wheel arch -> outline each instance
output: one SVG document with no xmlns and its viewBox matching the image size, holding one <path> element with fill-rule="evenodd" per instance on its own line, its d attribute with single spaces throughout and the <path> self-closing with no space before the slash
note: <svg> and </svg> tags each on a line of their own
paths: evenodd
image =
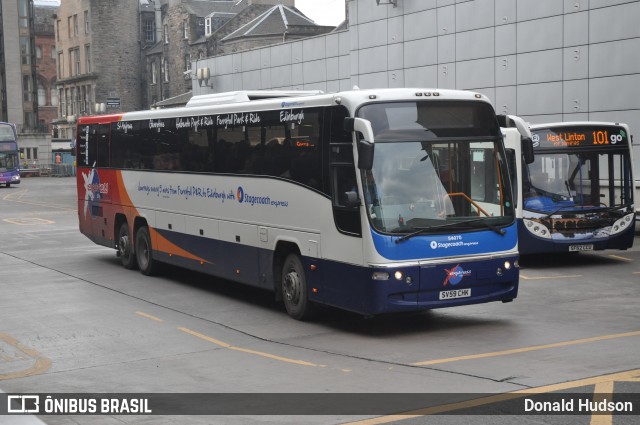
<svg viewBox="0 0 640 425">
<path fill-rule="evenodd" d="M 294 253 L 301 256 L 301 251 L 297 242 L 289 240 L 278 240 L 274 249 L 272 270 L 274 278 L 274 288 L 276 301 L 282 301 L 282 269 L 284 261 L 288 255 Z"/>
</svg>

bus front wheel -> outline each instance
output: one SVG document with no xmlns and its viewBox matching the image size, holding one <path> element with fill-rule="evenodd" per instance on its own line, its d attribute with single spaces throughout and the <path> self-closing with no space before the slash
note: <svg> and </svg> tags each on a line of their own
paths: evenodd
<svg viewBox="0 0 640 425">
<path fill-rule="evenodd" d="M 135 255 L 139 269 L 145 275 L 150 276 L 156 273 L 158 266 L 158 262 L 153 258 L 152 251 L 152 245 L 149 231 L 147 227 L 143 226 L 138 229 L 136 233 L 135 246 Z"/>
<path fill-rule="evenodd" d="M 132 243 L 132 239 L 129 230 L 128 222 L 124 221 L 120 226 L 118 234 L 118 255 L 123 266 L 128 269 L 134 269 L 136 266 L 136 257 L 134 252 L 131 248 Z"/>
<path fill-rule="evenodd" d="M 296 254 L 289 254 L 286 258 L 283 264 L 281 280 L 282 296 L 288 314 L 293 318 L 297 320 L 304 320 L 309 318 L 313 315 L 315 306 L 308 300 L 308 287 L 303 265 L 300 257 Z"/>
</svg>

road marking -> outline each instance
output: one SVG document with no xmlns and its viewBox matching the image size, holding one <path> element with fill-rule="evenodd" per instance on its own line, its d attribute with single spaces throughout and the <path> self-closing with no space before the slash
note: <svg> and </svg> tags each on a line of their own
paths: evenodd
<svg viewBox="0 0 640 425">
<path fill-rule="evenodd" d="M 0 340 L 27 356 L 27 358 L 23 358 L 19 353 L 17 357 L 22 359 L 30 359 L 34 360 L 33 366 L 25 370 L 3 374 L 0 374 L 0 381 L 26 377 L 40 374 L 49 370 L 52 364 L 51 360 L 43 356 L 36 350 L 25 346 L 9 335 L 4 333 L 0 333 Z"/>
<path fill-rule="evenodd" d="M 608 382 L 603 382 L 595 384 L 593 392 L 594 393 L 593 402 L 595 403 L 599 402 L 613 399 L 614 388 L 614 384 L 613 380 Z M 613 423 L 613 419 L 612 415 L 609 411 L 608 413 L 593 414 L 591 417 L 590 425 L 610 425 Z"/>
<path fill-rule="evenodd" d="M 431 360 L 413 363 L 414 366 L 424 366 L 461 361 L 484 358 L 496 357 L 535 351 L 554 348 L 564 347 L 601 341 L 620 338 L 640 336 L 640 331 L 606 335 L 582 339 L 527 347 L 494 352 L 485 353 L 463 356 L 447 358 Z"/>
<path fill-rule="evenodd" d="M 163 320 L 159 318 L 146 313 L 140 311 L 136 311 L 135 313 L 140 316 L 151 320 L 159 322 L 163 322 Z"/>
<path fill-rule="evenodd" d="M 283 362 L 306 366 L 317 367 L 323 367 L 325 366 L 300 360 L 296 360 L 267 353 L 239 347 L 233 346 L 232 345 L 197 332 L 183 327 L 178 327 L 178 329 L 184 332 L 196 337 L 212 343 L 221 347 L 250 354 L 256 355 Z"/>
<path fill-rule="evenodd" d="M 13 192 L 4 196 L 2 199 L 7 201 L 29 205 L 36 206 L 43 206 L 43 207 L 59 209 L 67 211 L 71 211 L 75 212 L 77 210 L 74 208 L 72 209 L 67 206 L 52 204 L 24 201 L 20 199 L 28 192 L 28 189 L 26 189 L 17 192 Z"/>
<path fill-rule="evenodd" d="M 342 425 L 378 425 L 398 421 L 412 419 L 429 415 L 434 415 L 501 402 L 524 397 L 528 395 L 540 394 L 560 391 L 592 385 L 597 386 L 601 384 L 612 383 L 618 381 L 622 381 L 626 382 L 637 379 L 640 374 L 640 369 L 572 381 L 533 388 L 529 388 L 506 393 L 489 396 L 467 401 L 437 406 L 406 412 L 400 414 L 380 417 L 359 421 L 345 423 Z M 592 417 L 602 415 L 600 414 L 593 414 Z"/>
<path fill-rule="evenodd" d="M 520 278 L 527 280 L 537 280 L 552 279 L 573 278 L 578 278 L 583 276 L 581 275 L 564 275 L 552 276 L 532 277 L 528 277 L 520 273 Z"/>
<path fill-rule="evenodd" d="M 14 198 L 20 199 L 22 196 L 28 192 L 28 189 L 24 189 L 16 192 L 13 192 L 4 196 L 3 195 L 3 200 L 12 201 L 14 201 L 13 197 Z"/>
<path fill-rule="evenodd" d="M 616 259 L 618 259 L 631 262 L 633 261 L 633 259 L 617 255 L 610 254 L 609 257 Z"/>
<path fill-rule="evenodd" d="M 32 217 L 27 217 L 23 218 L 9 218 L 2 220 L 11 224 L 22 225 L 30 225 L 51 224 L 55 224 L 55 222 L 53 221 L 40 218 Z"/>
</svg>

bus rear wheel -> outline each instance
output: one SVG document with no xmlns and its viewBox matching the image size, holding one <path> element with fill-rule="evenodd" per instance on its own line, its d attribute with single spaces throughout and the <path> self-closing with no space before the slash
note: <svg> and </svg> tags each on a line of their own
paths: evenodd
<svg viewBox="0 0 640 425">
<path fill-rule="evenodd" d="M 306 320 L 313 316 L 315 309 L 315 305 L 308 300 L 308 287 L 303 265 L 300 257 L 296 254 L 289 254 L 286 258 L 283 264 L 281 279 L 282 298 L 284 302 L 286 310 L 291 317 L 297 320 Z"/>
<path fill-rule="evenodd" d="M 153 258 L 152 251 L 152 244 L 148 227 L 144 226 L 138 229 L 136 233 L 135 246 L 135 254 L 138 266 L 142 274 L 149 276 L 153 275 L 157 272 L 158 266 L 158 261 Z"/>
<path fill-rule="evenodd" d="M 118 256 L 123 266 L 127 269 L 133 269 L 137 266 L 136 257 L 134 251 L 131 249 L 132 245 L 132 239 L 129 231 L 129 227 L 127 222 L 123 222 L 120 226 L 118 233 Z"/>
<path fill-rule="evenodd" d="M 6 183 L 6 187 L 9 188 L 10 188 L 11 184 L 10 183 Z"/>
</svg>

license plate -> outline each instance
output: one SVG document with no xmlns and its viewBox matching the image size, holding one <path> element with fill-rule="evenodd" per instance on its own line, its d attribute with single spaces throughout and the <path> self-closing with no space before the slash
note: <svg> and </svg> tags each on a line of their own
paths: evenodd
<svg viewBox="0 0 640 425">
<path fill-rule="evenodd" d="M 593 244 L 579 244 L 575 245 L 569 245 L 569 251 L 571 252 L 584 251 L 592 251 L 593 249 Z"/>
<path fill-rule="evenodd" d="M 465 289 L 458 289 L 454 290 L 442 291 L 439 294 L 439 300 L 445 300 L 450 299 L 470 297 L 471 295 L 471 291 L 470 287 Z"/>
</svg>

